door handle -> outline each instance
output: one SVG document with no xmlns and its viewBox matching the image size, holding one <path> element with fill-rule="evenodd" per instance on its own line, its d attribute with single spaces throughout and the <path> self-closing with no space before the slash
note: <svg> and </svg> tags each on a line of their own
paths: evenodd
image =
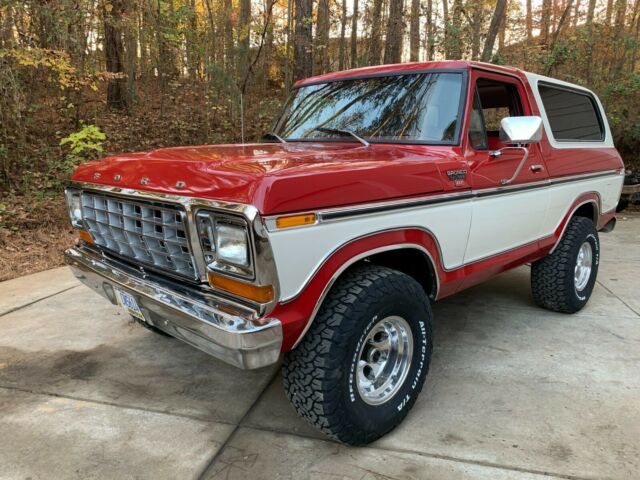
<svg viewBox="0 0 640 480">
<path fill-rule="evenodd" d="M 539 172 L 544 170 L 544 169 L 543 165 L 537 164 L 535 164 L 530 166 L 530 170 L 533 172 Z"/>
</svg>

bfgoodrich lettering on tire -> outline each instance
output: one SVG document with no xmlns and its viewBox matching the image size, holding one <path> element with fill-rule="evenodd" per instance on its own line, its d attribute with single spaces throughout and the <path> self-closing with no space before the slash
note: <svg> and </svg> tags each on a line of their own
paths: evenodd
<svg viewBox="0 0 640 480">
<path fill-rule="evenodd" d="M 589 218 L 579 217 L 574 217 L 570 221 L 561 240 L 552 254 L 534 263 L 531 272 L 531 282 L 533 297 L 537 304 L 549 310 L 566 313 L 573 313 L 582 309 L 590 297 L 596 281 L 600 254 L 600 247 L 598 235 L 593 222 Z"/>
<path fill-rule="evenodd" d="M 413 278 L 392 269 L 366 264 L 349 271 L 338 280 L 327 297 L 313 324 L 299 346 L 284 357 L 283 374 L 285 390 L 293 406 L 303 418 L 330 436 L 342 442 L 354 445 L 366 444 L 386 434 L 401 422 L 413 405 L 422 388 L 428 370 L 432 348 L 432 316 L 429 301 L 422 288 Z"/>
</svg>

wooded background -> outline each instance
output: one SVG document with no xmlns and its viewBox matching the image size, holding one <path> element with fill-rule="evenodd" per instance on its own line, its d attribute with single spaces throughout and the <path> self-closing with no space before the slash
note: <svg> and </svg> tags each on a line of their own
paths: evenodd
<svg viewBox="0 0 640 480">
<path fill-rule="evenodd" d="M 377 64 L 438 59 L 471 59 L 511 65 L 588 86 L 598 93 L 605 106 L 617 146 L 629 167 L 640 167 L 640 0 L 258 0 L 0 0 L 0 249 L 10 253 L 0 258 L 0 279 L 34 269 L 33 257 L 51 263 L 51 242 L 67 240 L 68 223 L 60 197 L 62 183 L 77 163 L 109 153 L 175 145 L 233 142 L 255 140 L 270 128 L 294 80 L 330 71 Z M 39 241 L 47 247 L 33 253 Z M 34 243 L 33 235 L 45 236 Z M 27 244 L 31 254 L 23 254 Z"/>
</svg>

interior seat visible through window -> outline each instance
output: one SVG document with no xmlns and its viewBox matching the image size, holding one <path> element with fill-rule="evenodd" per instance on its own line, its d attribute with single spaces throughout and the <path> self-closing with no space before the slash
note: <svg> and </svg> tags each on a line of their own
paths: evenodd
<svg viewBox="0 0 640 480">
<path fill-rule="evenodd" d="M 521 116 L 523 111 L 517 89 L 514 85 L 487 79 L 479 79 L 476 83 L 476 90 L 470 128 L 470 142 L 475 150 L 496 150 L 507 145 L 500 138 L 500 123 L 503 118 L 511 116 Z"/>
</svg>

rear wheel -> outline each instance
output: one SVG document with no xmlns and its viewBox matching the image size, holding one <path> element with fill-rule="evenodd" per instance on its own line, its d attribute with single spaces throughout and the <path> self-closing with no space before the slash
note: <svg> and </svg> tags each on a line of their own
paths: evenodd
<svg viewBox="0 0 640 480">
<path fill-rule="evenodd" d="M 366 444 L 382 436 L 400 423 L 410 410 L 422 388 L 428 370 L 432 347 L 431 311 L 429 301 L 422 288 L 414 279 L 400 272 L 382 267 L 367 265 L 348 272 L 337 282 L 325 301 L 309 331 L 296 349 L 286 355 L 283 366 L 284 385 L 288 396 L 296 411 L 310 423 L 337 440 L 354 445 Z"/>
<path fill-rule="evenodd" d="M 589 219 L 584 217 L 575 217 L 570 220 L 562 239 L 552 254 L 534 263 L 531 270 L 531 283 L 533 296 L 536 303 L 544 308 L 558 312 L 569 313 L 577 312 L 585 306 L 591 295 L 596 281 L 600 254 L 599 238 L 593 222 Z"/>
</svg>

